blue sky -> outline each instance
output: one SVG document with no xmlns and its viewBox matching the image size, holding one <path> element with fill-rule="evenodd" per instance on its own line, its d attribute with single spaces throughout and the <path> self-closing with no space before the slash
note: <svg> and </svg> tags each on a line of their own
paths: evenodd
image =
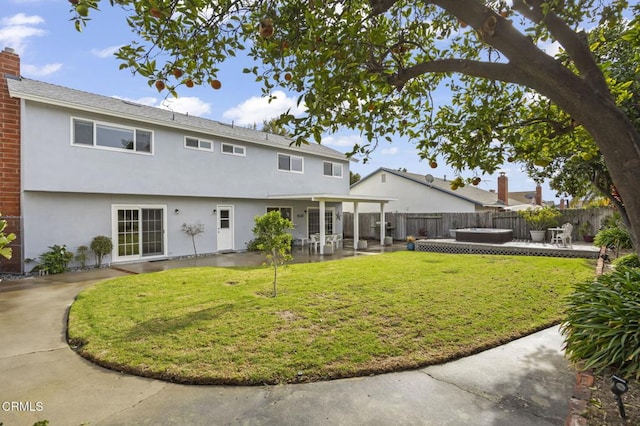
<svg viewBox="0 0 640 426">
<path fill-rule="evenodd" d="M 129 43 L 132 37 L 121 10 L 110 6 L 108 0 L 103 0 L 101 13 L 91 12 L 92 19 L 82 33 L 76 32 L 70 18 L 70 6 L 67 0 L 0 0 L 0 50 L 10 46 L 21 56 L 22 76 L 102 95 L 124 98 L 148 105 L 167 108 L 219 121 L 241 125 L 261 124 L 265 119 L 272 118 L 289 108 L 295 107 L 297 94 L 280 93 L 277 101 L 270 104 L 261 97 L 261 85 L 255 82 L 250 74 L 242 74 L 246 59 L 238 58 L 224 64 L 219 75 L 223 87 L 215 92 L 208 86 L 180 90 L 180 99 L 166 99 L 153 87 L 149 87 L 145 79 L 131 74 L 129 70 L 119 70 L 119 63 L 112 54 L 121 45 Z M 397 140 L 390 144 L 383 141 L 367 164 L 351 162 L 351 170 L 364 177 L 380 167 L 405 168 L 410 172 L 452 178 L 455 173 L 440 161 L 438 169 L 431 169 L 427 162 L 419 160 L 416 149 L 409 141 Z M 509 191 L 534 191 L 535 185 L 516 165 L 508 164 L 502 170 L 509 176 Z M 359 133 L 347 130 L 337 134 L 324 136 L 323 144 L 343 152 L 349 151 L 353 144 L 361 140 Z M 496 189 L 497 175 L 484 176 L 480 188 Z M 555 193 L 545 184 L 543 188 L 543 199 L 550 200 L 555 199 Z M 473 176 L 469 171 L 464 177 Z"/>
</svg>

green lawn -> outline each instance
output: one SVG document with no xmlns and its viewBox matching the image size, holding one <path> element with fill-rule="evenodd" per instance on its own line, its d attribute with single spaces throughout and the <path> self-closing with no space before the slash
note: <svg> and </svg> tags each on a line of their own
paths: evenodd
<svg viewBox="0 0 640 426">
<path fill-rule="evenodd" d="M 119 278 L 101 283 L 82 292 L 72 306 L 69 319 L 69 339 L 82 355 L 103 365 L 120 371 L 185 383 L 238 384 L 280 383 L 338 378 L 415 368 L 461 357 L 505 342 L 559 322 L 562 317 L 563 297 L 572 291 L 573 283 L 593 276 L 594 262 L 582 259 L 477 255 L 453 255 L 407 251 L 318 263 L 295 264 L 279 270 L 278 298 L 270 297 L 273 276 L 271 268 L 192 268 Z"/>
</svg>

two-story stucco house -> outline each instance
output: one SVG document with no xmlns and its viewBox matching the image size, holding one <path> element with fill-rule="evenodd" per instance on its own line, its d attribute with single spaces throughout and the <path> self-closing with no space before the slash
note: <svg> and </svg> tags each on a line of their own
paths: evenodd
<svg viewBox="0 0 640 426">
<path fill-rule="evenodd" d="M 88 246 L 94 236 L 109 235 L 115 245 L 110 262 L 138 261 L 194 254 L 191 237 L 181 230 L 183 224 L 203 224 L 204 232 L 195 237 L 199 254 L 243 250 L 253 237 L 254 217 L 275 208 L 295 223 L 294 237 L 305 237 L 312 233 L 342 233 L 341 197 L 349 197 L 349 162 L 342 153 L 318 144 L 297 147 L 284 137 L 234 126 L 20 77 L 20 58 L 9 48 L 0 53 L 0 112 L 3 118 L 0 128 L 2 155 L 0 159 L 0 213 L 16 219 L 13 231 L 20 236 L 14 245 L 15 260 L 21 269 L 29 269 L 22 264 L 27 257 L 36 259 L 53 244 L 64 244 L 72 251 L 82 245 Z"/>
</svg>

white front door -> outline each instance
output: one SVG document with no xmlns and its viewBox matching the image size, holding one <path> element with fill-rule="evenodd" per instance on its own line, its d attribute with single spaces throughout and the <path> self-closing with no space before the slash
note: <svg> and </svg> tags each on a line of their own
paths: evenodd
<svg viewBox="0 0 640 426">
<path fill-rule="evenodd" d="M 234 250 L 234 206 L 228 205 L 217 205 L 217 251 Z"/>
</svg>

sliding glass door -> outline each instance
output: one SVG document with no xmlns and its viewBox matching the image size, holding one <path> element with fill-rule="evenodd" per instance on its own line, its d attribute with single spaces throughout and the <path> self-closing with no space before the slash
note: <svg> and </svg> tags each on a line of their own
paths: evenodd
<svg viewBox="0 0 640 426">
<path fill-rule="evenodd" d="M 112 210 L 114 249 L 114 261 L 138 260 L 145 257 L 164 256 L 166 251 L 165 233 L 166 211 L 165 206 L 113 206 Z"/>
</svg>

